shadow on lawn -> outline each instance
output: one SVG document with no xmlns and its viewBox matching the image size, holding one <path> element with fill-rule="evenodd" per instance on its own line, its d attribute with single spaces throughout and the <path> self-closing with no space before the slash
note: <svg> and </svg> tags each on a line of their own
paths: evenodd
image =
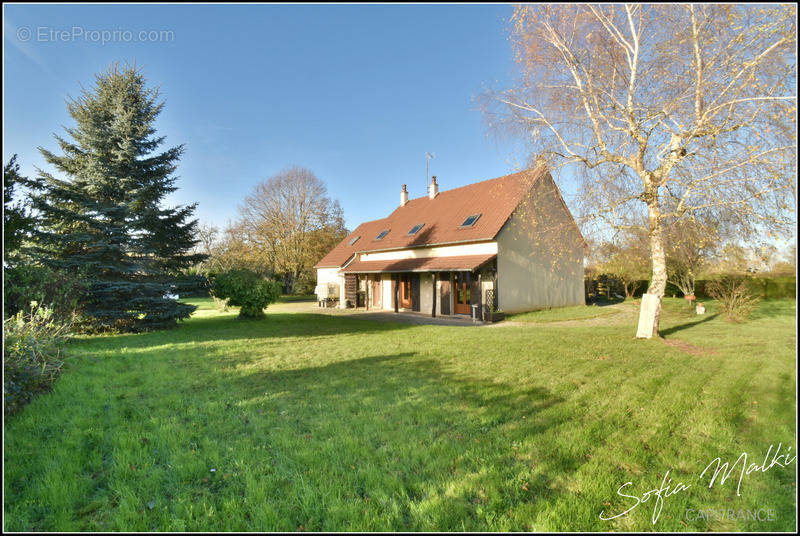
<svg viewBox="0 0 800 536">
<path fill-rule="evenodd" d="M 626 301 L 624 298 L 613 298 L 602 297 L 594 299 L 591 298 L 586 300 L 586 305 L 597 306 L 602 307 L 620 304 Z"/>
<path fill-rule="evenodd" d="M 687 329 L 691 328 L 703 323 L 708 322 L 719 316 L 719 312 L 714 314 L 710 314 L 699 320 L 693 322 L 689 322 L 670 327 L 659 331 L 662 336 L 669 335 Z"/>
<path fill-rule="evenodd" d="M 341 335 L 350 333 L 367 334 L 374 332 L 385 332 L 413 327 L 409 324 L 393 323 L 333 316 L 324 314 L 302 313 L 269 313 L 262 319 L 242 319 L 235 316 L 194 317 L 180 324 L 175 329 L 142 333 L 111 335 L 82 340 L 78 343 L 86 343 L 125 347 L 131 349 L 137 349 L 168 344 L 197 343 L 246 339 L 271 339 L 297 337 L 310 338 Z"/>
<path fill-rule="evenodd" d="M 564 478 L 588 461 L 585 450 L 558 443 L 558 428 L 574 418 L 562 399 L 544 387 L 502 383 L 458 373 L 455 361 L 439 361 L 408 352 L 344 360 L 308 368 L 251 372 L 228 364 L 200 367 L 191 383 L 184 374 L 192 369 L 177 365 L 142 389 L 128 384 L 113 385 L 115 395 L 94 396 L 80 413 L 103 418 L 109 427 L 82 431 L 72 439 L 82 446 L 73 454 L 104 461 L 85 468 L 86 474 L 127 474 L 136 463 L 160 471 L 162 485 L 133 474 L 121 480 L 103 475 L 73 508 L 80 527 L 92 527 L 93 514 L 81 513 L 93 499 L 113 513 L 111 485 L 130 491 L 151 487 L 148 497 L 172 496 L 167 501 L 194 501 L 219 510 L 228 500 L 242 504 L 237 522 L 226 530 L 292 531 L 301 525 L 307 530 L 493 530 L 495 517 L 520 508 L 517 518 L 506 518 L 510 530 L 531 530 L 536 517 L 570 492 L 562 487 Z M 234 466 L 239 474 L 258 474 L 257 482 L 274 515 L 269 526 L 255 521 L 265 506 L 244 487 L 243 478 L 206 479 L 209 464 Z M 139 430 L 132 443 L 112 448 L 110 438 L 134 421 Z M 209 458 L 197 474 L 187 453 Z M 189 519 L 183 520 L 189 530 L 218 527 Z M 27 520 L 34 527 L 50 527 L 50 517 Z M 18 483 L 12 503 L 22 497 L 27 483 Z M 153 520 L 151 530 L 167 530 L 172 526 Z M 136 358 L 131 366 L 142 367 L 149 360 Z M 53 431 L 64 426 L 61 420 L 52 424 Z M 353 511 L 352 517 L 342 517 L 344 511 Z M 43 438 L 50 433 L 38 427 Z"/>
<path fill-rule="evenodd" d="M 395 503 L 402 512 L 392 530 L 459 530 L 463 527 L 488 530 L 486 513 L 496 509 L 507 510 L 523 506 L 540 513 L 565 492 L 553 482 L 588 461 L 584 453 L 558 445 L 555 429 L 570 420 L 562 399 L 543 387 L 511 385 L 469 377 L 443 368 L 439 361 L 419 357 L 410 352 L 348 360 L 313 368 L 243 374 L 226 373 L 227 392 L 238 394 L 232 404 L 253 413 L 268 407 L 279 421 L 286 410 L 285 423 L 296 428 L 297 448 L 283 454 L 293 458 L 297 466 L 330 448 L 332 439 L 381 475 L 377 484 L 374 476 L 359 484 L 360 494 Z M 328 482 L 331 459 L 313 467 L 308 481 Z M 301 524 L 309 530 L 332 530 L 323 523 L 315 525 L 298 513 L 286 527 L 290 529 Z M 324 497 L 311 486 L 295 499 L 314 504 Z M 439 512 L 434 520 L 418 518 L 421 511 Z M 530 530 L 530 516 L 514 529 Z M 342 483 L 338 493 L 348 494 L 347 484 Z"/>
</svg>

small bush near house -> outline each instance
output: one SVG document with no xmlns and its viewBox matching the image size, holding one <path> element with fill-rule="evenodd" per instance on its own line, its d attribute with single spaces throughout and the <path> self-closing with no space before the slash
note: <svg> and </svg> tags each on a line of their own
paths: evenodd
<svg viewBox="0 0 800 536">
<path fill-rule="evenodd" d="M 214 298 L 227 301 L 227 305 L 240 307 L 239 317 L 258 318 L 264 315 L 263 310 L 271 303 L 275 302 L 280 295 L 281 287 L 279 283 L 265 278 L 250 270 L 232 270 L 216 274 L 212 284 L 212 294 Z"/>
<path fill-rule="evenodd" d="M 752 310 L 759 301 L 759 297 L 753 296 L 750 291 L 748 283 L 744 277 L 726 277 L 721 279 L 713 281 L 707 283 L 705 289 L 706 293 L 719 302 L 719 308 L 723 315 L 728 321 L 735 322 L 742 322 L 748 318 Z"/>
<path fill-rule="evenodd" d="M 63 367 L 62 352 L 71 329 L 71 322 L 55 320 L 53 309 L 32 302 L 29 307 L 30 312 L 19 312 L 4 321 L 4 409 L 6 414 L 13 413 L 30 401 L 37 393 L 49 389 Z"/>
</svg>

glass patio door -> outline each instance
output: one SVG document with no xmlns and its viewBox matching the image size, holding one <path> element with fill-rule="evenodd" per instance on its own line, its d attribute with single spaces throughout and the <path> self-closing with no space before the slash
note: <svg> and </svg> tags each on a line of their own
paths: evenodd
<svg viewBox="0 0 800 536">
<path fill-rule="evenodd" d="M 462 314 L 471 315 L 471 305 L 470 286 L 471 280 L 469 272 L 455 272 L 455 294 L 454 298 L 455 303 L 454 310 L 454 314 Z"/>
</svg>

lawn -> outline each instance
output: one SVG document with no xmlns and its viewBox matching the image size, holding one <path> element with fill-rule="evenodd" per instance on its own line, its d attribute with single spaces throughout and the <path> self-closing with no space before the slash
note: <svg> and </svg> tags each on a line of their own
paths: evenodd
<svg viewBox="0 0 800 536">
<path fill-rule="evenodd" d="M 316 302 L 316 294 L 284 294 L 278 297 L 278 303 L 284 303 L 302 301 L 307 301 Z"/>
<path fill-rule="evenodd" d="M 272 305 L 263 321 L 238 320 L 234 311 L 218 312 L 208 300 L 192 300 L 202 307 L 180 329 L 146 334 L 85 337 L 70 345 L 70 367 L 53 388 L 5 423 L 5 530 L 126 531 L 464 530 L 483 531 L 731 530 L 794 531 L 796 519 L 796 462 L 745 475 L 737 496 L 738 470 L 723 486 L 699 475 L 715 457 L 732 462 L 747 451 L 749 463 L 762 463 L 770 445 L 796 448 L 795 301 L 762 302 L 751 321 L 737 326 L 723 321 L 711 302 L 707 316 L 697 316 L 680 300 L 667 300 L 662 324 L 665 340 L 635 341 L 635 305 L 626 303 L 616 315 L 581 322 L 515 323 L 485 327 L 422 326 L 304 312 L 291 303 Z M 656 523 L 652 522 L 656 497 L 612 521 L 600 520 L 630 508 L 636 500 L 616 493 L 622 484 L 633 482 L 622 493 L 639 496 L 661 484 L 665 472 L 690 488 L 665 498 Z M 761 519 L 705 519 L 692 511 L 710 509 L 739 511 L 766 509 Z"/>
<path fill-rule="evenodd" d="M 546 309 L 523 313 L 508 315 L 508 320 L 513 321 L 540 323 L 544 323 L 575 320 L 581 320 L 606 316 L 617 314 L 620 310 L 610 304 L 601 306 L 596 305 L 586 306 L 574 306 Z"/>
</svg>

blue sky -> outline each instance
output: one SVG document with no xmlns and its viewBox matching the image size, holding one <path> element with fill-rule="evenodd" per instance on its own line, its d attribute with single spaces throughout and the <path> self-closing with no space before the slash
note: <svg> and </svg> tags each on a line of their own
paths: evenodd
<svg viewBox="0 0 800 536">
<path fill-rule="evenodd" d="M 507 29 L 513 8 L 508 5 L 306 5 L 4 5 L 4 10 L 4 163 L 16 152 L 24 174 L 33 175 L 35 166 L 47 167 L 35 147 L 57 148 L 51 135 L 72 124 L 64 106 L 67 95 L 78 96 L 81 86 L 90 86 L 94 75 L 116 61 L 138 63 L 152 85 L 159 85 L 167 104 L 157 126 L 169 144 L 187 144 L 178 172 L 180 190 L 170 197 L 169 203 L 199 202 L 198 218 L 222 226 L 236 216 L 237 206 L 256 183 L 289 166 L 302 165 L 314 171 L 343 206 L 348 227 L 387 215 L 398 203 L 401 185 L 407 182 L 412 198 L 425 194 L 425 151 L 434 152 L 431 168 L 443 190 L 505 174 L 524 166 L 526 151 L 495 140 L 484 123 L 475 98 L 486 88 L 507 86 L 513 67 Z M 136 41 L 142 31 L 169 32 L 163 39 Z M 102 30 L 113 39 L 103 44 Z M 66 31 L 66 38 L 51 31 Z"/>
</svg>

